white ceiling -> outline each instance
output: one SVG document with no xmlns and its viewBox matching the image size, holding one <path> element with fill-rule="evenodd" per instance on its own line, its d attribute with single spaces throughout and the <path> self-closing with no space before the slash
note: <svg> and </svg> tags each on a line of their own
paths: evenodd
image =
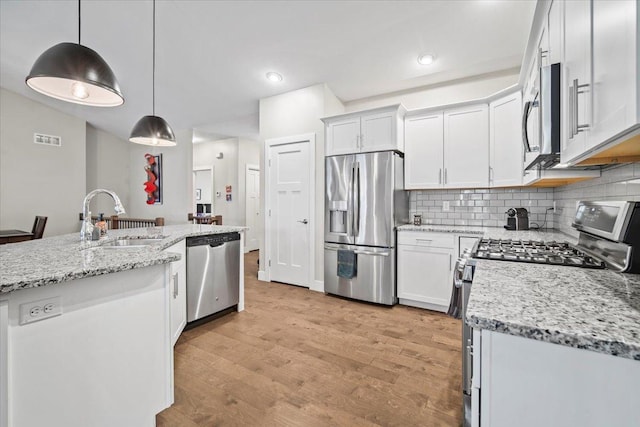
<svg viewBox="0 0 640 427">
<path fill-rule="evenodd" d="M 174 129 L 196 128 L 215 135 L 254 136 L 258 133 L 258 99 L 325 82 L 343 102 L 520 66 L 535 9 L 535 1 L 518 0 L 506 1 L 475 0 L 441 1 L 157 1 L 156 113 L 166 119 Z M 0 8 L 0 86 L 82 118 L 94 125 L 126 139 L 133 125 L 140 117 L 151 113 L 152 1 L 82 1 L 82 43 L 98 52 L 114 70 L 125 97 L 124 106 L 109 109 L 80 106 L 48 98 L 28 88 L 23 82 L 36 58 L 47 48 L 64 41 L 77 41 L 77 1 L 33 1 L 1 0 Z M 437 55 L 436 63 L 428 67 L 418 65 L 416 57 L 425 51 Z M 265 79 L 265 72 L 273 70 L 282 74 L 285 80 L 275 85 Z"/>
</svg>

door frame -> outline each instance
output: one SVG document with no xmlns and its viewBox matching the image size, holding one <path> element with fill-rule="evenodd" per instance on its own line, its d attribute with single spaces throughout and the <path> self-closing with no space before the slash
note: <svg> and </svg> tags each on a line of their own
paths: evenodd
<svg viewBox="0 0 640 427">
<path fill-rule="evenodd" d="M 214 215 L 214 207 L 216 204 L 215 174 L 215 167 L 212 163 L 211 165 L 195 166 L 192 167 L 192 189 L 191 202 L 194 216 L 196 215 L 197 209 L 197 202 L 195 199 L 195 190 L 196 172 L 210 170 L 211 172 L 211 208 L 211 214 Z"/>
<path fill-rule="evenodd" d="M 315 233 L 316 221 L 315 214 L 316 200 L 315 181 L 316 145 L 316 137 L 315 133 L 302 134 L 265 140 L 265 192 L 264 196 L 265 200 L 264 224 L 265 234 L 265 239 L 264 243 L 265 251 L 265 268 L 264 266 L 265 275 L 264 280 L 270 282 L 271 280 L 271 267 L 268 262 L 271 258 L 271 240 L 270 235 L 272 230 L 270 212 L 271 206 L 270 189 L 269 187 L 271 182 L 270 151 L 272 147 L 297 143 L 308 142 L 309 146 L 309 240 L 309 264 L 307 288 L 313 288 L 315 284 Z"/>
<path fill-rule="evenodd" d="M 260 176 L 261 168 L 260 170 L 260 165 L 254 164 L 245 164 L 245 186 L 244 190 L 245 192 L 244 196 L 245 200 L 244 199 L 245 205 L 245 226 L 247 225 L 248 211 L 248 192 L 247 190 L 248 186 L 248 182 L 247 178 L 250 170 L 258 171 L 258 176 Z M 246 254 L 248 251 L 246 241 L 244 250 Z M 258 239 L 258 249 L 259 251 L 260 243 Z M 244 236 L 248 237 L 246 232 Z M 258 195 L 259 193 L 259 187 L 258 189 Z M 259 210 L 260 205 L 258 205 Z M 259 240 L 259 234 L 258 237 Z"/>
</svg>

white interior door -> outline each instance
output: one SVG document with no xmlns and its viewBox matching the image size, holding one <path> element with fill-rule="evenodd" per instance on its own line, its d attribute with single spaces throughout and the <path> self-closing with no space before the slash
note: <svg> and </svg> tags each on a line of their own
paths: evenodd
<svg viewBox="0 0 640 427">
<path fill-rule="evenodd" d="M 310 162 L 309 141 L 288 144 L 271 146 L 269 150 L 268 164 L 269 170 L 268 202 L 269 246 L 269 258 L 270 280 L 309 287 L 310 256 L 310 184 L 309 171 L 311 167 Z"/>
<path fill-rule="evenodd" d="M 258 221 L 259 217 L 260 195 L 260 171 L 258 167 L 253 165 L 247 165 L 246 176 L 246 225 L 249 229 L 246 231 L 245 252 L 256 250 L 259 248 L 259 236 L 260 234 L 258 229 L 260 222 Z"/>
</svg>

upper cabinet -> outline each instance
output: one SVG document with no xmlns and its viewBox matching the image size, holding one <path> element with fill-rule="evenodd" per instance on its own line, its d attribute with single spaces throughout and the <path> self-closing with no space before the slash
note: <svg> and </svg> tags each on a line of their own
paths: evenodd
<svg viewBox="0 0 640 427">
<path fill-rule="evenodd" d="M 640 100 L 638 43 L 639 39 L 638 26 L 638 2 L 621 0 L 563 1 L 555 0 L 550 7 L 548 18 L 549 28 L 561 34 L 562 53 L 558 62 L 563 63 L 562 111 L 563 117 L 562 121 L 563 127 L 561 161 L 568 164 L 593 165 L 632 161 L 640 161 L 640 144 L 638 135 L 640 131 L 639 104 Z"/>
<path fill-rule="evenodd" d="M 562 143 L 561 154 L 561 162 L 567 163 L 584 152 L 586 148 L 587 134 L 591 120 L 591 95 L 592 91 L 591 72 L 591 5 L 589 1 L 569 1 L 564 3 L 564 58 L 562 72 L 562 80 L 561 101 L 564 106 L 562 110 L 562 127 L 564 134 L 561 138 Z"/>
<path fill-rule="evenodd" d="M 405 160 L 404 164 L 405 178 L 405 189 L 416 189 L 441 188 L 443 176 L 444 140 L 443 112 L 435 112 L 435 113 L 413 116 L 405 118 Z"/>
<path fill-rule="evenodd" d="M 490 186 L 501 187 L 523 185 L 523 151 L 521 122 L 522 100 L 521 94 L 519 91 L 489 103 L 489 133 L 490 141 L 489 160 L 490 168 L 489 180 Z"/>
<path fill-rule="evenodd" d="M 402 105 L 393 105 L 393 106 L 362 112 L 344 114 L 322 119 L 325 124 L 326 143 L 325 148 L 325 155 L 329 156 L 355 153 L 394 150 L 395 151 L 404 152 L 403 120 L 406 111 Z"/>
<path fill-rule="evenodd" d="M 415 113 L 405 119 L 405 189 L 462 188 L 488 187 L 489 146 L 488 123 L 488 108 L 486 104 L 478 104 L 452 110 L 419 113 Z"/>
<path fill-rule="evenodd" d="M 474 106 L 461 108 L 444 112 L 444 167 L 443 182 L 445 188 L 466 188 L 487 187 L 489 180 L 489 135 L 488 128 L 489 122 L 488 107 L 485 103 Z"/>
</svg>

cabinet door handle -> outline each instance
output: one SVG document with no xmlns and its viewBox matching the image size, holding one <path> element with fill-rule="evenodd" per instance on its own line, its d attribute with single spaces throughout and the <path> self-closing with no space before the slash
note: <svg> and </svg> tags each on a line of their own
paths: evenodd
<svg viewBox="0 0 640 427">
<path fill-rule="evenodd" d="M 179 291 L 179 286 L 178 281 L 179 283 L 179 277 L 178 273 L 175 273 L 173 276 L 173 282 L 174 286 L 173 293 L 173 298 L 176 299 L 178 295 Z"/>
<path fill-rule="evenodd" d="M 360 134 L 357 134 L 356 137 L 356 148 L 359 149 L 360 149 Z"/>
<path fill-rule="evenodd" d="M 452 268 L 452 254 L 449 254 L 449 269 L 451 272 Z"/>
<path fill-rule="evenodd" d="M 442 168 L 440 168 L 439 171 L 439 179 L 438 183 L 441 184 L 442 184 Z"/>
<path fill-rule="evenodd" d="M 447 172 L 447 168 L 445 168 L 444 171 L 444 184 L 447 184 L 448 180 Z"/>
<path fill-rule="evenodd" d="M 489 178 L 490 182 L 493 182 L 494 178 L 494 171 L 492 166 L 489 166 Z"/>
<path fill-rule="evenodd" d="M 588 93 L 589 84 L 579 84 L 578 79 L 574 79 L 574 87 L 575 97 L 574 95 L 575 103 L 575 130 L 576 134 L 585 131 L 589 129 L 589 124 L 579 124 L 579 102 L 578 95 Z"/>
</svg>

